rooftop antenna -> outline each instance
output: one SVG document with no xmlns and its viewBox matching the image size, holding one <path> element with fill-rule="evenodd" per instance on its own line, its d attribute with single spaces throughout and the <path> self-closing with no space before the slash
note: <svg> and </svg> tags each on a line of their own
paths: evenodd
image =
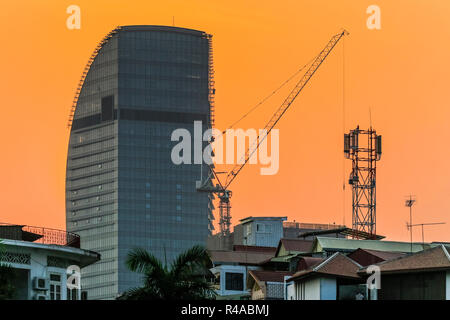
<svg viewBox="0 0 450 320">
<path fill-rule="evenodd" d="M 409 225 L 407 225 L 408 230 L 409 228 L 410 234 L 410 249 L 411 253 L 413 252 L 412 245 L 412 226 L 413 228 L 412 219 L 412 207 L 416 202 L 415 196 L 411 195 L 408 196 L 410 197 L 405 200 L 405 206 L 408 207 L 409 207 L 410 215 L 410 221 Z"/>
<path fill-rule="evenodd" d="M 438 222 L 436 223 L 423 223 L 411 225 L 407 225 L 407 228 L 411 228 L 412 230 L 412 227 L 421 226 L 422 232 L 422 245 L 424 246 L 425 243 L 424 238 L 424 226 L 434 225 L 438 225 L 447 224 L 444 222 Z"/>
<path fill-rule="evenodd" d="M 173 15 L 173 25 L 175 28 L 175 17 Z"/>
</svg>

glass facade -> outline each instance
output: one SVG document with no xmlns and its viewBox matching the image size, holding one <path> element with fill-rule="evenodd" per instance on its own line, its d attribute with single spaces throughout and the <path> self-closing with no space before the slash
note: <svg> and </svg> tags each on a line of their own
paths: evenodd
<svg viewBox="0 0 450 320">
<path fill-rule="evenodd" d="M 102 256 L 99 262 L 82 270 L 82 285 L 88 292 L 89 299 L 110 299 L 129 288 L 141 285 L 139 275 L 128 271 L 125 264 L 127 254 L 133 247 L 143 247 L 168 264 L 181 252 L 197 244 L 205 244 L 211 228 L 211 200 L 209 194 L 196 191 L 196 181 L 206 177 L 206 167 L 192 164 L 174 165 L 171 160 L 171 149 L 177 142 L 171 142 L 171 135 L 174 129 L 185 128 L 193 134 L 194 120 L 202 121 L 204 131 L 210 126 L 210 36 L 203 32 L 173 27 L 143 26 L 125 26 L 103 45 L 89 69 L 78 100 L 71 131 L 68 154 L 66 188 L 66 214 L 67 230 L 81 235 L 81 247 L 99 252 Z"/>
</svg>

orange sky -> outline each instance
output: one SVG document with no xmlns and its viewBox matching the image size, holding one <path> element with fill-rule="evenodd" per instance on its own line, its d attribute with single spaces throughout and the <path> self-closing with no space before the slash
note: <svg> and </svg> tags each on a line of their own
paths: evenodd
<svg viewBox="0 0 450 320">
<path fill-rule="evenodd" d="M 408 193 L 416 194 L 418 200 L 414 213 L 414 223 L 447 221 L 447 225 L 425 228 L 425 241 L 450 241 L 450 197 L 449 142 L 450 95 L 447 78 L 450 73 L 450 41 L 450 2 L 440 0 L 404 1 L 254 0 L 106 1 L 42 1 L 10 1 L 3 4 L 0 13 L 1 52 L 0 139 L 2 154 L 0 161 L 0 221 L 58 228 L 65 228 L 64 182 L 67 147 L 69 132 L 66 127 L 69 110 L 80 75 L 88 58 L 99 40 L 116 25 L 139 24 L 171 25 L 173 15 L 177 26 L 202 30 L 213 34 L 216 86 L 216 127 L 224 129 L 319 52 L 332 35 L 344 27 L 351 32 L 345 41 L 346 55 L 346 93 L 345 132 L 359 124 L 364 128 L 369 125 L 369 106 L 372 111 L 372 125 L 383 137 L 383 154 L 377 174 L 377 231 L 390 239 L 409 240 L 405 224 L 409 217 L 403 201 Z M 344 223 L 343 171 L 342 42 L 330 56 L 291 108 L 277 126 L 280 130 L 280 170 L 276 176 L 260 176 L 258 166 L 247 166 L 233 184 L 233 221 L 248 216 L 284 215 L 299 222 Z M 283 91 L 249 119 L 239 125 L 243 128 L 261 128 L 288 91 Z M 373 3 L 381 7 L 381 30 L 367 30 L 365 9 Z M 66 9 L 71 3 L 81 6 L 81 30 L 68 30 Z M 351 223 L 351 193 L 347 184 L 345 199 L 345 223 Z M 417 228 L 413 238 L 420 242 L 421 234 Z M 350 163 L 346 160 L 345 179 L 349 175 Z"/>
</svg>

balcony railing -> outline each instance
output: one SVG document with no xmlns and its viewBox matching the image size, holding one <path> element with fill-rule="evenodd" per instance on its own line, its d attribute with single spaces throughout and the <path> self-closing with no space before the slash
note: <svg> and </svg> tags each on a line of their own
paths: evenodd
<svg viewBox="0 0 450 320">
<path fill-rule="evenodd" d="M 79 235 L 62 230 L 47 228 L 23 225 L 19 225 L 4 223 L 0 223 L 0 238 L 14 240 L 19 240 L 32 242 L 45 244 L 49 244 L 73 247 L 76 248 L 80 248 L 80 239 Z"/>
</svg>

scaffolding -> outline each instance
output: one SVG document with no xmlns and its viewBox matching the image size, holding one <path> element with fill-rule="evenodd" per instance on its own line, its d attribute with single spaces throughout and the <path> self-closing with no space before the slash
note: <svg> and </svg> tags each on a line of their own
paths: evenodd
<svg viewBox="0 0 450 320">
<path fill-rule="evenodd" d="M 346 158 L 352 160 L 352 170 L 348 181 L 352 188 L 352 227 L 355 231 L 352 238 L 358 238 L 358 233 L 365 232 L 374 237 L 376 236 L 376 162 L 380 160 L 381 156 L 381 136 L 376 134 L 372 127 L 368 130 L 360 130 L 358 125 L 357 128 L 344 135 L 344 154 Z"/>
<path fill-rule="evenodd" d="M 208 98 L 210 109 L 210 120 L 207 127 L 211 128 L 214 126 L 215 114 L 214 116 L 215 108 L 215 103 L 214 99 L 215 93 L 214 67 L 213 62 L 213 56 L 212 35 L 207 34 L 206 37 L 208 40 L 209 57 L 208 58 Z"/>
<path fill-rule="evenodd" d="M 109 40 L 113 36 L 118 33 L 121 28 L 122 27 L 118 26 L 110 32 L 100 41 L 91 55 L 84 69 L 76 90 L 72 105 L 71 104 L 67 127 L 68 126 L 69 130 L 71 128 L 73 121 L 76 108 L 81 92 L 84 83 L 91 66 L 94 60 L 102 48 Z"/>
</svg>

